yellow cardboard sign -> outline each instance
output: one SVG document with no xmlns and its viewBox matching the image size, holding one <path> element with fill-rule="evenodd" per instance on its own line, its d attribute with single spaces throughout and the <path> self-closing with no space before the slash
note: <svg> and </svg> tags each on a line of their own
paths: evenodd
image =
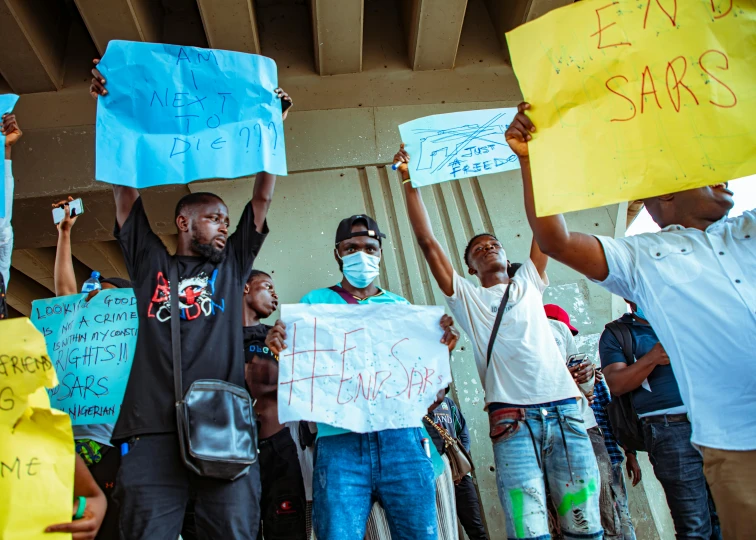
<svg viewBox="0 0 756 540">
<path fill-rule="evenodd" d="M 29 395 L 44 387 L 51 388 L 58 384 L 54 368 L 47 354 L 46 343 L 43 336 L 26 317 L 6 320 L 0 322 L 0 425 L 13 426 L 28 407 Z"/>
<path fill-rule="evenodd" d="M 529 147 L 537 212 L 541 216 L 661 195 L 756 174 L 756 0 L 585 0 L 554 11 L 506 34 L 512 61 L 525 100 L 533 105 L 529 114 L 538 129 Z"/>
<path fill-rule="evenodd" d="M 75 461 L 73 437 L 70 419 L 66 413 L 51 409 L 30 409 L 21 416 L 15 427 L 0 425 L 0 534 L 2 540 L 61 540 L 72 538 L 70 533 L 47 534 L 43 531 L 47 526 L 71 521 Z"/>
<path fill-rule="evenodd" d="M 70 418 L 67 414 L 50 408 L 50 401 L 45 388 L 57 385 L 55 372 L 48 356 L 44 337 L 29 320 L 20 318 L 0 321 L 0 502 L 0 538 L 4 540 L 38 540 L 71 539 L 70 533 L 45 534 L 44 530 L 47 526 L 71 521 L 75 462 L 75 450 Z"/>
</svg>

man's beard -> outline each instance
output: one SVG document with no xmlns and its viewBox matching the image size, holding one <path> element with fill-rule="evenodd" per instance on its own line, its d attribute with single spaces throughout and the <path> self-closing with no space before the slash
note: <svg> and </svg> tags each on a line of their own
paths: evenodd
<svg viewBox="0 0 756 540">
<path fill-rule="evenodd" d="M 215 264 L 220 264 L 226 259 L 226 251 L 225 247 L 219 250 L 210 244 L 200 244 L 196 238 L 193 238 L 191 242 L 192 250 L 199 254 L 203 257 L 207 258 L 210 263 Z"/>
</svg>

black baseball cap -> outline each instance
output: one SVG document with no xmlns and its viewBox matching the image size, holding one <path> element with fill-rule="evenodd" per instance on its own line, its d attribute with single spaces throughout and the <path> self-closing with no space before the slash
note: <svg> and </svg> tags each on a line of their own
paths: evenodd
<svg viewBox="0 0 756 540">
<path fill-rule="evenodd" d="M 355 237 L 364 236 L 375 238 L 381 243 L 381 239 L 387 237 L 380 230 L 374 219 L 367 215 L 354 215 L 348 218 L 343 219 L 339 224 L 336 231 L 335 244 L 337 245 L 344 240 Z M 367 227 L 368 231 L 362 231 L 352 232 L 353 224 L 363 222 Z"/>
</svg>

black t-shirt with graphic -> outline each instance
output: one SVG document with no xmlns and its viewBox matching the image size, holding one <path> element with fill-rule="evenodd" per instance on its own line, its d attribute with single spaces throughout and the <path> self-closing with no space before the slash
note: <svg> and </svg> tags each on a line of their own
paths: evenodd
<svg viewBox="0 0 756 540">
<path fill-rule="evenodd" d="M 228 238 L 225 261 L 214 265 L 204 258 L 189 256 L 170 256 L 160 239 L 150 228 L 141 197 L 136 200 L 129 216 L 120 231 L 116 222 L 114 235 L 120 243 L 136 297 L 139 315 L 139 330 L 133 364 L 120 413 L 113 435 L 113 441 L 120 441 L 138 435 L 176 431 L 172 361 L 170 287 L 168 275 L 174 257 L 178 262 L 183 391 L 198 379 L 218 379 L 244 387 L 244 361 L 242 331 L 242 307 L 243 287 L 268 232 L 266 223 L 263 233 L 256 232 L 252 205 L 247 204 L 235 232 Z"/>
<path fill-rule="evenodd" d="M 277 362 L 277 358 L 265 344 L 266 337 L 272 326 L 261 323 L 257 325 L 243 328 L 243 336 L 245 356 L 245 360 L 248 364 L 256 356 Z"/>
</svg>

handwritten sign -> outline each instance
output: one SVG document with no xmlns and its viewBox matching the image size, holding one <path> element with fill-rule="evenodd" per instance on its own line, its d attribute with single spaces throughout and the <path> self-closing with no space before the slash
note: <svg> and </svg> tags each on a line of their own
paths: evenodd
<svg viewBox="0 0 756 540">
<path fill-rule="evenodd" d="M 51 388 L 57 384 L 55 373 L 50 359 L 47 355 L 47 349 L 43 336 L 31 323 L 27 317 L 0 321 L 0 426 L 13 426 L 29 406 L 29 396 L 39 389 L 45 387 Z"/>
<path fill-rule="evenodd" d="M 168 184 L 182 184 L 205 178 L 232 178 L 254 174 L 263 170 L 276 175 L 285 175 L 287 171 L 280 100 L 276 97 L 277 75 L 275 62 L 269 58 L 244 53 L 160 44 L 111 41 L 98 67 L 106 80 L 108 95 L 98 99 L 96 134 L 96 178 L 101 181 L 140 188 Z"/>
<path fill-rule="evenodd" d="M 551 12 L 506 34 L 512 61 L 524 98 L 532 104 L 531 117 L 538 129 L 529 145 L 537 212 L 540 216 L 660 195 L 722 182 L 756 173 L 756 94 L 752 91 L 756 75 L 756 4 L 743 0 L 682 1 L 678 0 L 585 0 Z"/>
<path fill-rule="evenodd" d="M 448 350 L 440 341 L 442 334 L 439 324 L 444 309 L 437 306 L 378 305 L 319 305 L 283 305 L 281 315 L 287 326 L 287 348 L 281 353 L 278 388 L 279 419 L 282 423 L 300 420 L 319 422 L 361 433 L 389 429 L 420 426 L 439 389 L 447 387 L 451 380 Z"/>
<path fill-rule="evenodd" d="M 519 168 L 519 161 L 506 142 L 505 133 L 517 110 L 513 108 L 504 108 L 450 113 L 430 116 L 414 120 L 398 126 L 406 150 L 411 154 L 410 175 L 414 188 L 451 180 L 502 172 Z"/>
<path fill-rule="evenodd" d="M 12 94 L 2 94 L 0 97 L 0 118 L 4 115 L 12 112 L 15 105 L 19 98 L 19 96 Z M 0 189 L 0 218 L 4 218 L 6 215 L 5 189 Z M 5 149 L 5 137 L 0 131 L 0 149 Z"/>
<path fill-rule="evenodd" d="M 51 405 L 68 413 L 74 425 L 89 424 L 116 423 L 131 368 L 137 338 L 138 320 L 136 301 L 132 289 L 111 289 L 102 291 L 87 304 L 85 294 L 37 300 L 32 303 L 32 321 L 45 337 L 50 360 L 61 383 L 50 391 Z"/>
<path fill-rule="evenodd" d="M 47 526 L 71 521 L 75 460 L 75 450 L 70 419 L 65 413 L 50 409 L 29 408 L 15 426 L 0 425 L 0 498 L 3 502 L 0 506 L 0 538 L 6 539 L 43 540 L 72 538 L 70 534 L 48 534 L 43 531 Z"/>
</svg>

